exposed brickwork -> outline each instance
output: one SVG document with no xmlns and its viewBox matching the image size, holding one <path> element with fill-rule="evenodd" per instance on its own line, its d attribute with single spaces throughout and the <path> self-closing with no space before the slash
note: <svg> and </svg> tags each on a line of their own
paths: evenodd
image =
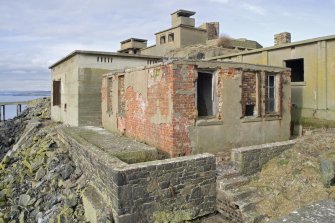
<svg viewBox="0 0 335 223">
<path fill-rule="evenodd" d="M 196 70 L 194 66 L 178 65 L 177 69 L 174 72 L 174 87 L 173 92 L 176 92 L 173 95 L 174 114 L 173 121 L 173 128 L 174 148 L 173 155 L 175 156 L 186 155 L 191 154 L 192 150 L 191 143 L 188 133 L 188 126 L 194 124 L 196 117 L 196 112 L 197 110 L 195 100 L 195 86 L 197 75 Z"/>
<path fill-rule="evenodd" d="M 241 84 L 242 90 L 241 100 L 242 110 L 242 116 L 246 115 L 245 114 L 246 109 L 246 105 L 252 105 L 256 106 L 257 99 L 256 90 L 257 85 L 256 82 L 257 73 L 255 72 L 243 72 L 242 77 L 242 86 Z M 256 109 L 256 107 L 253 108 Z"/>
<path fill-rule="evenodd" d="M 289 43 L 291 43 L 291 34 L 287 32 L 282 32 L 284 33 L 275 34 L 274 37 L 274 44 L 275 46 L 284 44 Z"/>
<path fill-rule="evenodd" d="M 174 149 L 173 134 L 172 119 L 168 117 L 172 115 L 169 110 L 172 106 L 171 97 L 173 89 L 173 71 L 170 66 L 166 67 L 162 66 L 163 67 L 157 67 L 150 70 L 148 76 L 148 82 L 147 99 L 137 92 L 136 93 L 132 87 L 128 87 L 125 92 L 126 110 L 124 118 L 125 124 L 125 134 L 136 139 L 157 147 L 171 156 L 175 156 Z M 151 120 L 157 114 L 161 114 L 162 119 L 166 118 L 166 122 L 155 123 Z"/>
</svg>

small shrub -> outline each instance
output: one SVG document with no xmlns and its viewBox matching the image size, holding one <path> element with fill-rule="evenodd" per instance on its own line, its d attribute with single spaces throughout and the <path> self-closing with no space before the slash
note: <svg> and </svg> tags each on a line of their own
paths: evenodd
<svg viewBox="0 0 335 223">
<path fill-rule="evenodd" d="M 217 42 L 217 46 L 219 47 L 228 48 L 232 48 L 232 43 L 231 39 L 232 41 L 231 37 L 230 37 L 227 35 L 222 35 L 218 38 Z"/>
</svg>

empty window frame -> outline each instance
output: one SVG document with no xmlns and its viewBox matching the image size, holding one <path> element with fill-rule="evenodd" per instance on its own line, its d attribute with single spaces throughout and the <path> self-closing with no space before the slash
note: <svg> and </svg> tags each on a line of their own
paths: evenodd
<svg viewBox="0 0 335 223">
<path fill-rule="evenodd" d="M 123 115 L 125 112 L 125 97 L 124 80 L 124 75 L 120 75 L 119 77 L 118 75 L 118 113 L 119 115 Z"/>
<path fill-rule="evenodd" d="M 168 42 L 174 42 L 174 33 L 169 33 L 168 36 Z"/>
<path fill-rule="evenodd" d="M 164 35 L 160 37 L 160 44 L 165 44 L 166 40 L 165 35 Z"/>
<path fill-rule="evenodd" d="M 304 80 L 304 59 L 300 58 L 301 59 L 286 60 L 285 62 L 285 66 L 289 68 L 291 68 L 291 82 L 303 82 Z"/>
<path fill-rule="evenodd" d="M 107 112 L 113 113 L 112 112 L 113 110 L 112 105 L 113 89 L 113 79 L 114 78 L 110 77 L 106 80 L 108 81 L 107 84 Z"/>
<path fill-rule="evenodd" d="M 208 116 L 213 116 L 214 114 L 214 91 L 215 93 L 214 84 L 214 74 L 209 72 L 199 72 L 198 74 L 197 87 L 197 101 L 196 99 L 197 105 L 198 115 L 199 117 Z"/>
<path fill-rule="evenodd" d="M 277 98 L 276 91 L 276 76 L 274 75 L 266 75 L 266 80 L 265 105 L 265 112 L 267 113 L 271 113 L 276 112 L 276 96 Z"/>
<path fill-rule="evenodd" d="M 60 106 L 61 104 L 61 81 L 59 80 L 54 80 L 53 83 L 53 106 Z"/>
</svg>

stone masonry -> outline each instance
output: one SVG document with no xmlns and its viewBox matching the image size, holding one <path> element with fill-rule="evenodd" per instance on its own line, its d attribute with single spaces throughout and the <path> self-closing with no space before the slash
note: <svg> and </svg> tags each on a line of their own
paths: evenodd
<svg viewBox="0 0 335 223">
<path fill-rule="evenodd" d="M 115 157 L 110 155 L 107 148 L 100 149 L 95 145 L 89 143 L 72 129 L 63 128 L 59 130 L 59 134 L 62 141 L 68 145 L 70 153 L 76 164 L 80 166 L 85 174 L 90 180 L 92 185 L 98 190 L 105 202 L 105 212 L 110 212 L 113 217 L 115 223 L 146 222 L 180 222 L 194 219 L 209 214 L 214 213 L 216 209 L 216 170 L 215 157 L 210 154 L 206 154 L 187 156 L 169 159 L 130 164 L 124 162 Z"/>
</svg>

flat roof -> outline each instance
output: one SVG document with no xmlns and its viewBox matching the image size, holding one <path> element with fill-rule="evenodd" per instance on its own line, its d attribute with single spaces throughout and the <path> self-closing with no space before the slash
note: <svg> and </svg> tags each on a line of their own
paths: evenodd
<svg viewBox="0 0 335 223">
<path fill-rule="evenodd" d="M 208 32 L 206 31 L 208 30 L 200 28 L 187 25 L 181 24 L 180 25 L 166 29 L 167 30 L 160 31 L 154 34 L 156 35 L 167 31 L 181 27 L 183 28 L 187 28 L 200 31 L 204 32 Z"/>
<path fill-rule="evenodd" d="M 134 38 L 130 38 L 125 40 L 124 40 L 120 42 L 121 44 L 132 41 L 132 40 L 138 42 L 147 42 L 147 40 L 145 39 Z"/>
<path fill-rule="evenodd" d="M 171 14 L 171 15 L 176 14 L 179 16 L 187 17 L 194 16 L 192 15 L 196 14 L 196 12 L 187 10 L 180 9 L 176 11 L 172 13 Z"/>
<path fill-rule="evenodd" d="M 79 50 L 75 50 L 63 58 L 59 60 L 50 66 L 49 69 L 53 68 L 54 67 L 77 54 L 96 55 L 112 56 L 119 57 L 132 57 L 132 58 L 136 57 L 141 58 L 155 59 L 159 59 L 163 58 L 159 56 L 143 55 L 134 54 L 120 53 L 113 52 L 99 51 L 93 51 Z"/>
<path fill-rule="evenodd" d="M 224 58 L 227 58 L 242 55 L 252 54 L 265 51 L 269 51 L 283 48 L 287 48 L 300 45 L 303 45 L 320 41 L 330 40 L 334 39 L 335 41 L 335 35 L 330 35 L 328 36 L 327 36 L 315 38 L 299 41 L 285 44 L 274 46 L 247 51 L 236 53 L 223 55 L 209 58 L 205 59 L 206 61 Z"/>
</svg>

